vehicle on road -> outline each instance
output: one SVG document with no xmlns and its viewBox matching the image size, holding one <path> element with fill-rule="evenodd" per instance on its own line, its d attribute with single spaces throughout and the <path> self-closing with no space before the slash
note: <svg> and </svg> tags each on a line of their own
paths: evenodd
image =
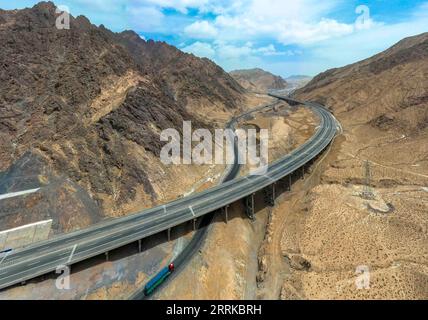
<svg viewBox="0 0 428 320">
<path fill-rule="evenodd" d="M 13 249 L 10 248 L 0 251 L 0 259 L 6 256 L 12 252 L 12 250 Z"/>
<path fill-rule="evenodd" d="M 170 263 L 169 265 L 160 270 L 160 272 L 155 275 L 146 285 L 144 289 L 144 294 L 145 296 L 149 296 L 156 288 L 162 284 L 165 280 L 174 270 L 174 263 Z"/>
</svg>

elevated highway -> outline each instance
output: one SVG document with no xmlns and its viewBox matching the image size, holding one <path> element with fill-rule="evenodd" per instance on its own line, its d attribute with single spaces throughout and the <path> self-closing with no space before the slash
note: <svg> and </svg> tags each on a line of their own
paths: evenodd
<svg viewBox="0 0 428 320">
<path fill-rule="evenodd" d="M 318 128 L 314 135 L 304 144 L 289 154 L 269 165 L 266 174 L 241 177 L 227 181 L 220 185 L 175 201 L 121 218 L 105 221 L 85 229 L 59 236 L 16 251 L 0 259 L 0 289 L 7 287 L 56 270 L 58 266 L 69 265 L 85 260 L 169 229 L 213 212 L 241 199 L 245 198 L 271 185 L 304 166 L 325 149 L 336 135 L 338 124 L 330 112 L 325 108 L 317 104 L 301 102 L 289 98 L 270 94 L 274 97 L 293 103 L 305 105 L 316 113 L 320 120 Z"/>
</svg>

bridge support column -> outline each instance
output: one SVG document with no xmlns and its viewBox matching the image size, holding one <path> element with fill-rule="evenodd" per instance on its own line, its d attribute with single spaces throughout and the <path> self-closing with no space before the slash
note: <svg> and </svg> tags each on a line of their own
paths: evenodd
<svg viewBox="0 0 428 320">
<path fill-rule="evenodd" d="M 106 261 L 109 261 L 109 252 L 107 252 L 109 251 L 105 252 Z"/>
<path fill-rule="evenodd" d="M 271 184 L 273 185 L 267 187 L 264 189 L 265 203 L 271 207 L 274 207 L 275 205 L 275 183 Z"/>
<path fill-rule="evenodd" d="M 301 179 L 304 180 L 305 167 L 303 164 L 301 172 Z"/>
<path fill-rule="evenodd" d="M 228 205 L 224 207 L 223 210 L 225 214 L 225 221 L 227 225 L 228 222 L 228 209 L 229 205 Z"/>
<path fill-rule="evenodd" d="M 193 219 L 193 231 L 197 230 L 196 229 L 196 219 Z"/>
<path fill-rule="evenodd" d="M 141 253 L 142 249 L 142 243 L 141 239 L 137 241 L 139 242 L 138 243 L 139 253 Z"/>
<path fill-rule="evenodd" d="M 245 210 L 248 217 L 252 220 L 254 220 L 255 219 L 254 214 L 254 194 L 255 196 L 254 192 L 252 195 L 246 197 L 245 200 Z"/>
<path fill-rule="evenodd" d="M 167 232 L 168 242 L 172 241 L 171 240 L 171 228 L 168 228 Z"/>
<path fill-rule="evenodd" d="M 292 179 L 291 174 L 288 175 L 288 181 L 289 179 L 288 183 L 289 181 L 288 186 L 288 191 L 292 192 L 291 191 L 291 189 Z"/>
</svg>

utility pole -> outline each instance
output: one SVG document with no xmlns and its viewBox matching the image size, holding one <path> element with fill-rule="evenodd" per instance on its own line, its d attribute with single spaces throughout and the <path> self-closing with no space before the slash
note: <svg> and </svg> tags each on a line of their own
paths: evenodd
<svg viewBox="0 0 428 320">
<path fill-rule="evenodd" d="M 363 174 L 365 181 L 363 188 L 362 197 L 362 198 L 367 199 L 373 199 L 374 197 L 373 192 L 371 188 L 371 170 L 370 163 L 367 159 L 363 164 Z"/>
</svg>

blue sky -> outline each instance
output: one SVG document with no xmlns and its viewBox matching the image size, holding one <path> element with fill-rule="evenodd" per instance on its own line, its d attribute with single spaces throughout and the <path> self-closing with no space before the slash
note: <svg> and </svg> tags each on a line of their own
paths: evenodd
<svg viewBox="0 0 428 320">
<path fill-rule="evenodd" d="M 364 1 L 344 0 L 212 0 L 57 0 L 55 5 L 66 5 L 74 16 L 82 14 L 86 16 L 95 24 L 102 24 L 114 31 L 132 29 L 147 39 L 163 40 L 187 52 L 210 58 L 228 71 L 235 69 L 260 67 L 285 77 L 296 74 L 315 75 L 329 68 L 342 66 L 371 56 L 387 48 L 405 37 L 428 31 L 428 0 L 403 1 L 399 0 L 368 0 Z M 0 0 L 0 9 L 10 9 L 30 7 L 39 1 L 21 0 Z"/>
</svg>

